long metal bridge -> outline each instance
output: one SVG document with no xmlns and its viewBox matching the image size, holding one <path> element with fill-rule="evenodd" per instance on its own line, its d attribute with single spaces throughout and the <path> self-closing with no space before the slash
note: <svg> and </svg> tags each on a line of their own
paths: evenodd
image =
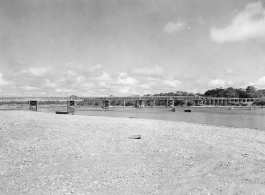
<svg viewBox="0 0 265 195">
<path fill-rule="evenodd" d="M 262 98 L 230 98 L 212 97 L 192 96 L 122 96 L 108 96 L 88 97 L 73 97 L 69 96 L 71 97 L 0 97 L 0 101 L 33 101 L 31 100 L 40 101 L 71 101 L 69 100 L 78 101 L 82 101 L 87 100 L 85 101 L 94 100 L 103 100 L 101 101 L 108 100 L 192 100 L 194 101 L 199 100 L 204 102 L 205 103 L 208 101 L 229 101 L 248 102 L 252 102 L 258 99 L 264 99 Z"/>
<path fill-rule="evenodd" d="M 165 101 L 165 106 L 174 106 L 174 102 L 178 100 L 193 101 L 196 106 L 206 105 L 223 106 L 229 105 L 232 103 L 250 103 L 263 98 L 227 98 L 213 97 L 191 96 L 123 96 L 125 97 L 117 96 L 94 97 L 82 97 L 72 96 L 68 97 L 0 97 L 0 102 L 24 101 L 29 102 L 29 109 L 37 111 L 38 107 L 38 101 L 67 101 L 67 111 L 71 107 L 75 107 L 77 101 L 102 101 L 103 108 L 108 108 L 110 101 L 116 100 L 120 100 L 124 102 L 125 107 L 125 101 L 135 101 L 135 107 L 144 107 L 145 101 L 152 102 L 154 106 L 156 101 Z"/>
<path fill-rule="evenodd" d="M 194 96 L 123 96 L 125 97 L 117 96 L 100 96 L 98 97 L 0 97 L 0 101 L 33 101 L 31 100 L 40 101 L 71 101 L 69 100 L 79 101 L 100 100 L 104 101 L 105 100 L 169 100 L 167 99 L 174 100 L 185 100 L 187 99 L 192 100 L 197 98 Z"/>
</svg>

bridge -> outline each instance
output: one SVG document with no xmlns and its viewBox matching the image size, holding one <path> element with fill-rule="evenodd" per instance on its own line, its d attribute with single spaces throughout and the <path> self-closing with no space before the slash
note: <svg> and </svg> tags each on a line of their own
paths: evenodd
<svg viewBox="0 0 265 195">
<path fill-rule="evenodd" d="M 37 111 L 38 107 L 38 101 L 65 101 L 67 104 L 67 111 L 72 107 L 76 107 L 76 102 L 81 101 L 89 101 L 94 100 L 102 102 L 103 108 L 108 108 L 110 101 L 115 100 L 119 100 L 123 101 L 125 107 L 125 101 L 135 101 L 135 107 L 144 107 L 145 101 L 152 101 L 154 106 L 156 101 L 165 101 L 165 106 L 174 106 L 174 102 L 178 100 L 183 100 L 187 102 L 188 100 L 194 102 L 196 106 L 209 105 L 220 106 L 224 106 L 229 105 L 232 103 L 250 103 L 263 98 L 225 98 L 213 97 L 191 96 L 123 96 L 125 97 L 117 96 L 94 97 L 79 97 L 72 96 L 68 97 L 0 97 L 0 102 L 20 101 L 24 101 L 29 102 L 29 109 Z"/>
<path fill-rule="evenodd" d="M 71 97 L 0 97 L 0 101 L 29 101 L 33 100 L 40 101 L 68 101 L 73 100 L 77 101 L 92 100 L 116 100 L 168 100 L 166 99 L 180 100 L 191 99 L 191 100 L 195 98 L 195 96 L 123 96 L 125 97 L 117 96 L 108 96 L 102 97 L 104 96 L 94 97 L 73 97 L 69 96 Z"/>
</svg>

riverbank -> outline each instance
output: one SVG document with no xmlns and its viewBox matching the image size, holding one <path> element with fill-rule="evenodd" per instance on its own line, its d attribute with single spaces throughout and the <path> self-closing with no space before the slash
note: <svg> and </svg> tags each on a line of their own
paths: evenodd
<svg viewBox="0 0 265 195">
<path fill-rule="evenodd" d="M 250 194 L 262 194 L 265 190 L 265 131 L 243 128 L 232 128 L 181 122 L 164 121 L 129 118 L 116 118 L 93 116 L 59 115 L 38 112 L 16 111 L 2 111 L 0 118 L 0 175 L 1 179 L 0 188 L 0 194 L 146 194 Z M 141 135 L 141 139 L 129 139 L 133 135 Z"/>
</svg>

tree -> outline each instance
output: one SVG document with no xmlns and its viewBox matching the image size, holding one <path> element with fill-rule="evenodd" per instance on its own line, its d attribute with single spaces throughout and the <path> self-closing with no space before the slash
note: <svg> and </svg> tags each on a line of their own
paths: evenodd
<svg viewBox="0 0 265 195">
<path fill-rule="evenodd" d="M 79 97 L 75 95 L 74 95 L 69 96 L 70 99 L 75 99 Z"/>
<path fill-rule="evenodd" d="M 253 86 L 247 86 L 246 91 L 249 93 L 255 93 L 256 92 L 256 88 Z"/>
<path fill-rule="evenodd" d="M 225 89 L 220 88 L 216 88 L 216 89 L 209 90 L 204 93 L 205 96 L 214 97 L 226 97 L 224 96 L 225 92 Z"/>
<path fill-rule="evenodd" d="M 239 98 L 249 98 L 249 96 L 250 96 L 248 92 L 241 88 L 237 89 L 236 90 L 239 95 Z"/>
<path fill-rule="evenodd" d="M 224 93 L 224 97 L 231 98 L 238 98 L 239 96 L 239 95 L 236 90 L 231 87 L 230 87 L 226 89 Z"/>
</svg>

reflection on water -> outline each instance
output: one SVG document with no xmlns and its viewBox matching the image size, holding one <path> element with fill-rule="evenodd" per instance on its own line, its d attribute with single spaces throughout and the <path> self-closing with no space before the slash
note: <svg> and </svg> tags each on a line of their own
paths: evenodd
<svg viewBox="0 0 265 195">
<path fill-rule="evenodd" d="M 152 119 L 166 120 L 173 121 L 181 121 L 197 123 L 208 124 L 222 126 L 242 127 L 262 129 L 265 130 L 265 125 L 264 121 L 265 117 L 265 108 L 253 109 L 254 110 L 242 109 L 238 109 L 230 110 L 226 107 L 213 107 L 209 108 L 201 107 L 197 107 L 189 108 L 193 112 L 184 112 L 185 108 L 179 107 L 176 108 L 176 112 L 171 112 L 170 108 L 163 107 L 159 108 L 112 108 L 107 109 L 97 108 L 93 108 L 76 108 L 76 115 L 106 116 L 113 117 L 137 118 Z M 66 110 L 66 108 L 40 108 L 39 111 L 55 113 L 56 110 Z"/>
</svg>

